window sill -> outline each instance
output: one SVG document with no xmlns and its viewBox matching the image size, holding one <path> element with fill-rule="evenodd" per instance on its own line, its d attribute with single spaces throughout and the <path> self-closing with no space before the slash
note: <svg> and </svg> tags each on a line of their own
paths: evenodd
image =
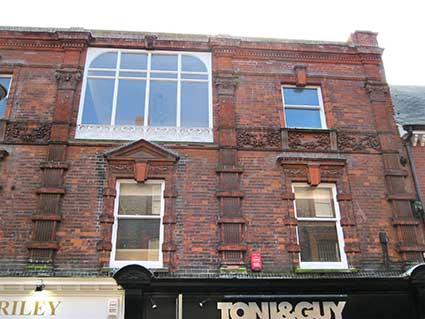
<svg viewBox="0 0 425 319">
<path fill-rule="evenodd" d="M 310 133 L 314 132 L 318 132 L 322 133 L 327 132 L 336 132 L 336 129 L 326 128 L 304 128 L 286 127 L 282 129 L 284 130 L 296 132 L 310 132 Z"/>
<path fill-rule="evenodd" d="M 197 128 L 175 127 L 152 127 L 142 126 L 120 125 L 114 125 L 79 124 L 77 125 L 75 138 L 78 139 L 114 140 L 136 140 L 143 139 L 153 141 L 191 142 L 205 142 L 209 143 L 213 142 L 213 128 Z"/>
<path fill-rule="evenodd" d="M 297 268 L 293 270 L 296 273 L 355 273 L 359 272 L 359 270 L 354 268 L 338 269 L 309 269 L 301 268 Z"/>
<path fill-rule="evenodd" d="M 339 270 L 345 271 L 349 269 L 347 263 L 345 262 L 300 262 L 300 265 L 298 269 L 302 270 L 303 271 L 319 271 L 317 270 L 324 271 L 341 271 Z"/>
<path fill-rule="evenodd" d="M 130 260 L 128 261 L 110 261 L 109 267 L 113 269 L 117 268 L 121 268 L 130 265 L 139 265 L 151 270 L 155 270 L 164 268 L 162 262 L 152 262 L 136 261 Z"/>
</svg>

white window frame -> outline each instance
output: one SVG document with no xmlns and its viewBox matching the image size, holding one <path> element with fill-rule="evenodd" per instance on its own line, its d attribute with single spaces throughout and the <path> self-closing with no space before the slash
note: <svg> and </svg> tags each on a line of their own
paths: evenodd
<svg viewBox="0 0 425 319">
<path fill-rule="evenodd" d="M 5 114 L 7 105 L 7 101 L 9 96 L 11 87 L 12 87 L 13 75 L 11 74 L 0 74 L 0 78 L 10 78 L 10 81 L 9 86 L 7 89 L 6 87 L 7 93 L 4 99 L 6 102 L 4 112 L 3 114 L 0 114 L 0 119 L 4 119 Z"/>
<path fill-rule="evenodd" d="M 110 257 L 110 267 L 115 268 L 120 268 L 127 265 L 132 264 L 137 264 L 145 267 L 149 269 L 158 269 L 163 267 L 163 259 L 162 248 L 164 232 L 163 227 L 164 205 L 165 205 L 164 196 L 165 182 L 161 180 L 148 180 L 143 183 L 146 184 L 161 185 L 161 206 L 159 220 L 160 218 L 159 243 L 159 261 L 147 261 L 125 260 L 115 260 L 116 251 L 116 247 L 118 228 L 118 219 L 146 219 L 150 218 L 154 219 L 158 219 L 157 215 L 150 216 L 148 215 L 120 215 L 118 218 L 118 214 L 120 191 L 120 184 L 137 184 L 135 180 L 122 179 L 116 181 L 116 195 L 114 203 L 114 222 L 112 232 L 112 249 Z"/>
<path fill-rule="evenodd" d="M 335 217 L 331 218 L 319 217 L 321 218 L 313 217 L 299 217 L 297 213 L 296 200 L 293 201 L 294 205 L 294 210 L 297 221 L 320 222 L 331 222 L 335 223 L 336 227 L 337 237 L 340 256 L 341 262 L 303 262 L 301 258 L 301 253 L 299 253 L 300 267 L 302 269 L 348 269 L 348 264 L 347 259 L 344 248 L 345 245 L 344 240 L 343 230 L 341 226 L 340 219 L 341 221 L 339 205 L 336 196 L 337 192 L 336 189 L 336 185 L 331 183 L 322 183 L 314 188 L 323 188 L 331 190 L 334 204 Z M 313 187 L 306 183 L 292 183 L 292 190 L 295 195 L 295 188 L 298 187 L 309 188 Z M 296 231 L 297 237 L 297 242 L 300 246 L 300 241 L 297 227 Z"/>
<path fill-rule="evenodd" d="M 311 129 L 327 129 L 326 118 L 324 110 L 323 99 L 321 89 L 319 86 L 306 86 L 301 89 L 316 89 L 319 104 L 318 106 L 304 105 L 293 105 L 285 103 L 284 90 L 286 88 L 298 88 L 294 85 L 281 85 L 281 92 L 282 98 L 283 108 L 285 123 L 285 127 L 288 128 Z M 305 127 L 306 126 L 300 127 L 296 127 L 288 126 L 285 109 L 289 109 L 312 110 L 319 110 L 321 124 L 321 128 Z"/>
<path fill-rule="evenodd" d="M 136 140 L 142 138 L 154 141 L 210 142 L 213 142 L 213 123 L 211 53 L 207 52 L 179 51 L 162 51 L 104 48 L 88 48 L 81 93 L 75 139 L 82 139 L 128 140 Z M 177 74 L 176 78 L 155 78 L 155 81 L 176 81 L 178 86 L 177 94 L 176 126 L 148 126 L 149 110 L 150 78 L 150 62 L 152 55 L 177 55 L 178 61 L 178 67 L 177 71 L 156 71 L 153 73 L 168 73 Z M 117 78 L 128 80 L 146 80 L 145 111 L 144 126 L 128 125 L 115 125 L 115 119 L 118 91 Z M 82 123 L 84 104 L 88 78 L 110 79 L 115 81 L 112 104 L 111 121 L 110 125 L 94 124 L 86 124 Z M 180 87 L 182 82 L 208 82 L 208 127 L 181 127 L 181 106 Z M 118 54 L 117 59 L 117 66 L 120 66 L 121 53 L 143 53 L 148 55 L 148 61 L 147 70 L 142 72 L 146 72 L 146 77 L 127 77 L 119 76 L 119 71 L 130 72 L 136 71 L 116 68 L 112 69 L 89 68 L 90 64 L 100 55 L 109 52 L 115 52 Z M 195 72 L 183 71 L 184 74 L 204 75 L 208 75 L 208 78 L 204 80 L 200 79 L 193 80 L 189 79 L 182 79 L 181 60 L 182 55 L 192 56 L 201 60 L 207 68 L 207 72 Z M 92 70 L 114 71 L 115 76 L 88 76 L 88 72 Z"/>
</svg>

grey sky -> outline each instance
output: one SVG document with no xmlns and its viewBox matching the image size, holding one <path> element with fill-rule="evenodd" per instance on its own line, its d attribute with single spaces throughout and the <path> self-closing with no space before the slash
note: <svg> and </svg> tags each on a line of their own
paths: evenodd
<svg viewBox="0 0 425 319">
<path fill-rule="evenodd" d="M 234 0 L 197 1 L 191 0 L 141 0 L 137 1 L 125 0 L 116 1 L 80 0 L 66 1 L 54 0 L 14 0 L 2 2 L 0 25 L 7 26 L 60 27 L 81 27 L 89 29 L 98 29 L 186 33 L 217 34 L 226 34 L 238 36 L 264 37 L 317 40 L 346 41 L 351 33 L 357 30 L 368 30 L 380 33 L 378 39 L 381 47 L 385 48 L 384 57 L 387 79 L 390 84 L 425 85 L 425 43 L 423 34 L 425 30 L 425 4 L 423 0 L 386 1 L 374 0 L 339 1 L 333 0 L 299 1 L 279 0 L 246 1 Z"/>
</svg>

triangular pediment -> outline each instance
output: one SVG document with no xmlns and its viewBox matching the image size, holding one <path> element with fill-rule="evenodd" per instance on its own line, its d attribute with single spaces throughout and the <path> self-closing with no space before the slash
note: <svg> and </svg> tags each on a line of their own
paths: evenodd
<svg viewBox="0 0 425 319">
<path fill-rule="evenodd" d="M 179 159 L 179 155 L 175 152 L 171 150 L 152 142 L 142 139 L 126 144 L 105 152 L 105 155 L 108 160 L 133 161 L 139 162 L 140 161 L 160 161 L 175 162 Z"/>
</svg>

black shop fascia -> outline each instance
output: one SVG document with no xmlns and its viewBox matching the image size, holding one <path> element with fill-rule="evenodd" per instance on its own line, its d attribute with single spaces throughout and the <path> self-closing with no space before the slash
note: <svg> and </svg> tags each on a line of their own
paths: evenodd
<svg viewBox="0 0 425 319">
<path fill-rule="evenodd" d="M 115 273 L 114 278 L 125 290 L 125 319 L 132 319 L 307 319 L 374 319 L 378 318 L 407 319 L 423 319 L 425 303 L 425 264 L 420 264 L 403 273 L 387 272 L 377 273 L 329 273 L 277 274 L 216 274 L 196 275 L 165 273 L 153 273 L 138 265 L 126 266 Z"/>
</svg>

